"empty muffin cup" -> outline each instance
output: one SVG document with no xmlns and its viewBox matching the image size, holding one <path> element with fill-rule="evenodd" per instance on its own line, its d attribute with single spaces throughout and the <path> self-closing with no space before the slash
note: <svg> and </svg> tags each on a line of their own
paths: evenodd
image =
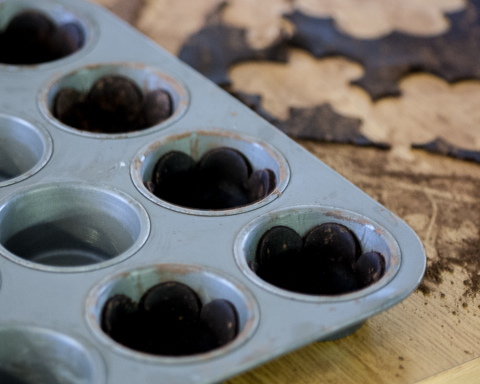
<svg viewBox="0 0 480 384">
<path fill-rule="evenodd" d="M 386 229 L 367 217 L 350 211 L 331 207 L 319 206 L 300 206 L 279 210 L 260 216 L 243 228 L 235 240 L 234 251 L 236 261 L 241 270 L 253 281 L 258 285 L 271 292 L 290 299 L 314 302 L 335 302 L 355 299 L 372 293 L 380 289 L 391 281 L 399 269 L 401 260 L 400 249 L 396 240 Z M 295 281 L 283 284 L 277 283 L 260 278 L 258 262 L 259 245 L 267 232 L 272 233 L 273 228 L 280 227 L 294 234 L 292 238 L 298 236 L 298 247 L 306 247 L 305 237 L 314 229 L 325 223 L 329 223 L 328 227 L 335 226 L 353 235 L 354 240 L 357 244 L 352 246 L 356 250 L 357 266 L 358 271 L 360 256 L 369 255 L 377 256 L 383 264 L 379 273 L 373 280 L 354 288 L 348 287 L 339 293 L 332 289 L 333 285 L 327 287 L 327 294 L 304 293 L 313 286 L 322 288 L 323 281 L 318 281 L 324 272 L 318 268 L 318 272 L 309 270 L 306 276 L 297 276 Z M 329 261 L 321 265 L 328 265 L 331 270 L 325 280 L 329 285 L 329 279 L 337 279 L 343 284 L 349 281 L 350 276 L 345 276 L 343 265 L 334 265 Z M 283 260 L 284 254 L 277 257 L 279 263 L 291 263 L 291 274 L 296 272 L 296 264 L 302 259 L 298 256 Z M 296 280 L 305 285 L 301 289 L 297 290 Z M 271 261 L 273 266 L 276 261 L 273 254 Z M 287 288 L 290 283 L 295 289 Z M 279 268 L 280 274 L 286 268 Z M 353 284 L 357 283 L 353 274 Z M 338 263 L 346 263 L 341 259 Z"/>
<path fill-rule="evenodd" d="M 110 64 L 99 64 L 87 66 L 55 78 L 47 83 L 40 92 L 40 110 L 54 124 L 60 128 L 70 132 L 90 137 L 115 139 L 139 136 L 162 129 L 176 122 L 187 110 L 189 99 L 188 91 L 179 81 L 157 69 L 140 63 L 114 63 Z"/>
<path fill-rule="evenodd" d="M 176 264 L 153 264 L 123 271 L 105 279 L 95 286 L 88 295 L 86 302 L 86 319 L 95 336 L 110 348 L 117 352 L 132 358 L 166 364 L 202 362 L 207 358 L 212 358 L 223 355 L 238 347 L 252 336 L 259 322 L 259 311 L 257 302 L 245 287 L 222 272 L 196 265 Z M 127 312 L 131 312 L 131 303 L 137 303 L 146 306 L 145 292 L 150 293 L 154 288 L 167 285 L 180 285 L 199 299 L 198 307 L 205 309 L 210 302 L 227 302 L 236 312 L 236 321 L 237 333 L 235 338 L 222 346 L 202 352 L 183 354 L 181 350 L 175 356 L 147 351 L 142 346 L 130 345 L 128 335 L 118 335 L 124 342 L 116 341 L 108 334 L 105 328 L 105 305 L 111 303 L 112 298 L 123 298 L 129 302 Z M 159 340 L 157 345 L 151 346 L 154 351 L 164 350 L 162 343 L 166 343 L 165 338 L 158 338 L 157 333 L 163 330 L 155 326 L 162 327 L 162 317 L 154 327 L 149 326 L 149 320 L 145 317 L 141 317 L 138 321 L 124 328 L 124 332 L 133 333 L 143 332 L 147 329 L 148 334 L 144 336 L 149 340 Z M 186 334 L 193 338 L 197 337 L 187 328 L 177 340 L 172 340 L 177 344 L 181 344 Z M 116 313 L 106 310 L 110 314 L 114 313 L 117 317 L 117 325 L 120 320 L 118 316 L 126 311 L 117 309 Z M 173 305 L 177 308 L 186 305 L 179 300 L 177 305 Z M 139 337 L 131 338 L 132 342 L 139 342 Z M 174 309 L 168 308 L 167 315 Z M 186 323 L 185 317 L 178 317 Z M 180 298 L 184 298 L 183 293 Z"/>
<path fill-rule="evenodd" d="M 130 257 L 141 247 L 148 237 L 150 226 L 148 215 L 143 207 L 126 194 L 109 188 L 77 183 L 59 183 L 39 185 L 24 189 L 4 199 L 0 204 L 0 254 L 20 264 L 37 269 L 61 272 L 81 272 L 106 267 Z"/>
<path fill-rule="evenodd" d="M 21 118 L 5 114 L 0 114 L 0 187 L 19 182 L 33 175 L 37 172 L 47 163 L 51 156 L 52 152 L 52 141 L 50 136 L 46 130 L 39 125 L 31 123 Z"/>
<path fill-rule="evenodd" d="M 194 215 L 215 216 L 238 214 L 256 209 L 276 199 L 285 189 L 289 181 L 290 173 L 287 161 L 277 149 L 260 139 L 239 132 L 216 130 L 199 130 L 165 137 L 146 146 L 139 151 L 131 165 L 131 176 L 135 185 L 143 195 L 155 203 L 175 211 Z M 158 174 L 162 172 L 160 163 L 168 163 L 165 159 L 172 155 L 182 157 L 192 164 L 191 170 L 181 176 L 180 182 L 172 177 L 163 183 L 171 193 L 163 195 L 155 190 L 158 186 Z M 234 177 L 239 180 L 224 180 L 208 176 L 209 167 L 216 162 L 222 166 L 218 171 L 212 165 L 211 169 L 218 175 L 225 174 L 227 178 Z M 214 157 L 228 158 L 230 162 L 218 162 Z M 185 205 L 181 200 L 177 201 L 180 195 L 185 196 Z M 179 162 L 173 161 L 173 168 L 178 168 Z M 249 199 L 252 189 L 256 197 Z M 221 206 L 226 201 L 227 209 Z M 202 166 L 207 170 L 202 174 Z M 238 175 L 243 175 L 241 180 Z M 266 182 L 270 187 L 265 187 Z"/>
<path fill-rule="evenodd" d="M 4 66 L 9 69 L 22 68 L 31 68 L 37 70 L 39 65 L 48 65 L 71 56 L 84 49 L 94 38 L 94 25 L 89 18 L 55 2 L 39 2 L 35 0 L 0 1 L 0 66 Z"/>
<path fill-rule="evenodd" d="M 105 368 L 101 357 L 93 348 L 87 348 L 78 341 L 64 334 L 52 330 L 24 325 L 0 324 L 0 383 L 23 383 L 27 384 L 40 383 L 64 383 L 87 384 L 101 384 L 106 382 Z"/>
</svg>

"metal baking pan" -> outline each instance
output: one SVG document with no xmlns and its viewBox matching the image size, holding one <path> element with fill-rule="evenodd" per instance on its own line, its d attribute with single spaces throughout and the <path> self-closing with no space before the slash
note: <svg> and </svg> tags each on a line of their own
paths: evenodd
<svg viewBox="0 0 480 384">
<path fill-rule="evenodd" d="M 0 65 L 0 264 L 0 368 L 30 383 L 120 384 L 133 383 L 216 383 L 311 342 L 342 337 L 358 329 L 367 319 L 402 301 L 416 288 L 424 273 L 426 258 L 419 238 L 404 222 L 229 95 L 107 11 L 95 5 L 77 0 L 40 1 L 36 0 L 0 0 L 0 31 L 21 9 L 40 9 L 56 21 L 74 20 L 82 25 L 85 36 L 82 49 L 64 58 L 38 65 Z M 98 322 L 104 302 L 113 295 L 122 292 L 137 300 L 152 284 L 173 280 L 185 283 L 196 291 L 203 303 L 216 298 L 228 299 L 238 311 L 239 333 L 233 342 L 207 353 L 181 357 L 160 356 L 137 352 L 116 342 L 103 332 Z M 365 289 L 346 294 L 330 296 L 300 294 L 280 289 L 260 279 L 250 268 L 260 236 L 274 225 L 288 225 L 302 235 L 315 225 L 327 222 L 344 223 L 358 237 L 363 253 L 372 250 L 383 253 L 386 264 L 384 277 Z M 182 150 L 197 159 L 210 149 L 224 146 L 235 148 L 246 156 L 254 169 L 269 168 L 276 173 L 277 187 L 267 198 L 240 208 L 211 211 L 182 207 L 159 199 L 145 186 L 159 157 L 171 150 Z M 121 74 L 134 80 L 143 91 L 159 88 L 169 91 L 174 109 L 171 118 L 146 130 L 120 134 L 91 133 L 72 128 L 58 121 L 51 113 L 55 92 L 67 86 L 85 91 L 97 78 L 109 74 Z M 66 256 L 51 253 L 58 235 L 42 235 L 52 224 L 60 230 Z M 4 245 L 13 238 L 24 251 L 20 256 Z M 90 258 L 88 265 L 76 266 L 70 260 Z M 87 244 L 102 250 L 101 255 L 89 255 Z M 36 252 L 38 246 L 46 252 Z"/>
</svg>

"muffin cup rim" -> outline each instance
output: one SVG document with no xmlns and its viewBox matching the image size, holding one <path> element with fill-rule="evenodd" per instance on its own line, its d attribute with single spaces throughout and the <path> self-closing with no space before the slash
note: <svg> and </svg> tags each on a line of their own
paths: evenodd
<svg viewBox="0 0 480 384">
<path fill-rule="evenodd" d="M 46 62 L 31 64 L 12 64 L 0 63 L 0 71 L 10 72 L 27 71 L 34 71 L 49 70 L 64 66 L 72 62 L 77 61 L 82 57 L 87 55 L 94 47 L 99 40 L 100 28 L 94 17 L 90 14 L 73 6 L 56 1 L 48 0 L 43 2 L 52 6 L 59 6 L 69 13 L 75 16 L 76 20 L 80 23 L 86 35 L 86 38 L 81 48 L 71 54 L 58 59 Z M 19 1 L 26 4 L 29 3 L 28 8 L 42 10 L 42 8 L 36 7 L 37 2 L 26 0 Z M 0 7 L 4 4 L 15 1 L 13 0 L 0 0 Z"/>
<path fill-rule="evenodd" d="M 150 217 L 147 211 L 139 201 L 120 189 L 109 186 L 81 181 L 66 181 L 64 182 L 50 182 L 25 186 L 3 197 L 0 201 L 0 213 L 11 201 L 20 199 L 26 194 L 30 192 L 36 192 L 54 187 L 68 189 L 83 189 L 100 193 L 112 194 L 132 207 L 138 217 L 140 224 L 140 231 L 137 238 L 130 247 L 120 254 L 102 262 L 88 265 L 71 267 L 61 267 L 42 264 L 27 260 L 9 251 L 0 243 L 0 256 L 5 258 L 22 266 L 39 271 L 59 273 L 82 273 L 91 272 L 112 266 L 125 260 L 131 257 L 139 251 L 145 244 L 149 237 L 151 229 Z"/>
<path fill-rule="evenodd" d="M 257 299 L 247 286 L 231 275 L 221 270 L 195 263 L 182 263 L 165 261 L 158 263 L 141 263 L 117 270 L 101 279 L 88 289 L 83 308 L 84 317 L 91 334 L 104 345 L 117 354 L 145 363 L 168 365 L 187 365 L 201 363 L 208 360 L 217 359 L 229 354 L 240 348 L 253 337 L 259 326 L 261 314 Z M 241 294 L 249 312 L 249 316 L 244 328 L 233 341 L 221 347 L 205 353 L 183 356 L 167 356 L 155 355 L 133 350 L 115 341 L 103 332 L 95 315 L 95 310 L 98 305 L 98 298 L 111 285 L 120 279 L 129 276 L 131 272 L 145 271 L 162 268 L 178 268 L 183 271 L 188 270 L 185 274 L 198 272 L 206 274 L 213 278 L 218 278 L 235 287 Z"/>
<path fill-rule="evenodd" d="M 131 139 L 152 134 L 165 129 L 176 123 L 185 115 L 189 108 L 191 101 L 191 96 L 190 91 L 186 84 L 175 76 L 164 70 L 158 65 L 144 63 L 136 61 L 108 61 L 106 62 L 101 62 L 86 64 L 52 76 L 45 81 L 39 88 L 37 96 L 37 105 L 43 117 L 51 124 L 63 131 L 83 137 L 102 140 L 109 139 Z M 148 128 L 130 132 L 110 134 L 106 133 L 96 133 L 74 128 L 63 123 L 56 118 L 51 111 L 47 101 L 51 89 L 57 85 L 61 80 L 67 77 L 72 76 L 83 70 L 94 70 L 103 67 L 114 67 L 127 68 L 133 70 L 145 70 L 149 71 L 169 84 L 175 91 L 178 95 L 179 99 L 178 105 L 172 115 L 165 120 Z M 124 76 L 130 78 L 129 76 Z"/>
<path fill-rule="evenodd" d="M 40 334 L 44 337 L 53 338 L 59 338 L 72 345 L 80 351 L 82 352 L 87 362 L 93 370 L 94 381 L 90 384 L 102 384 L 107 382 L 107 372 L 104 357 L 96 347 L 90 342 L 83 337 L 80 338 L 76 335 L 41 325 L 25 322 L 0 322 L 0 333 L 7 331 L 18 331 L 23 333 Z"/>
<path fill-rule="evenodd" d="M 321 303 L 325 303 L 330 304 L 357 300 L 373 294 L 383 288 L 393 280 L 399 271 L 402 263 L 402 253 L 399 245 L 395 237 L 382 225 L 367 216 L 351 210 L 338 207 L 316 204 L 318 205 L 300 205 L 281 208 L 266 213 L 253 219 L 241 228 L 234 241 L 233 249 L 235 261 L 238 267 L 248 279 L 264 290 L 270 293 L 283 298 L 300 302 Z M 337 212 L 352 215 L 369 224 L 374 226 L 375 230 L 381 231 L 381 235 L 386 241 L 392 251 L 390 267 L 378 281 L 367 287 L 349 293 L 337 295 L 315 295 L 293 292 L 276 286 L 262 279 L 252 271 L 247 262 L 245 252 L 246 244 L 249 234 L 259 228 L 262 224 L 267 223 L 270 217 L 294 210 L 297 210 L 305 213 L 309 211 L 322 213 L 333 212 Z M 275 227 L 272 222 L 269 228 Z"/>
<path fill-rule="evenodd" d="M 134 155 L 130 168 L 130 173 L 132 181 L 137 189 L 142 195 L 155 204 L 176 212 L 195 216 L 214 217 L 236 215 L 249 212 L 260 208 L 272 202 L 278 198 L 283 194 L 289 183 L 291 175 L 290 166 L 286 158 L 279 149 L 259 137 L 238 131 L 213 127 L 215 128 L 200 128 L 196 130 L 190 130 L 176 134 L 170 133 L 156 139 L 155 141 L 145 145 Z M 189 208 L 173 204 L 156 196 L 148 190 L 145 186 L 141 175 L 143 162 L 148 156 L 155 152 L 164 145 L 174 141 L 180 140 L 192 136 L 217 136 L 229 138 L 260 146 L 264 150 L 278 163 L 280 170 L 280 180 L 277 180 L 277 186 L 267 197 L 251 204 L 230 209 L 216 210 Z"/>
<path fill-rule="evenodd" d="M 16 112 L 5 110 L 0 110 L 0 119 L 4 118 L 17 121 L 23 125 L 29 125 L 29 128 L 34 130 L 38 135 L 44 146 L 43 154 L 34 166 L 27 171 L 13 178 L 0 182 L 0 188 L 21 182 L 31 177 L 43 169 L 51 159 L 53 154 L 54 146 L 53 140 L 49 131 L 40 123 L 35 120 Z"/>
</svg>

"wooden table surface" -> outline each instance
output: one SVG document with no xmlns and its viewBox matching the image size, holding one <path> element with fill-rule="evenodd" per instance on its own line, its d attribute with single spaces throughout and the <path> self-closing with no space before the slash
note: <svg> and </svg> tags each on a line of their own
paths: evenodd
<svg viewBox="0 0 480 384">
<path fill-rule="evenodd" d="M 472 256 L 480 254 L 480 165 L 409 149 L 411 143 L 427 142 L 439 135 L 462 148 L 480 149 L 480 82 L 466 81 L 451 86 L 438 77 L 426 74 L 411 75 L 401 81 L 402 97 L 388 98 L 373 103 L 362 89 L 349 85 L 350 80 L 358 78 L 363 70 L 360 65 L 342 58 L 316 59 L 304 51 L 291 49 L 288 64 L 268 63 L 242 63 L 230 70 L 235 89 L 264 95 L 264 108 L 277 117 L 286 118 L 289 106 L 308 107 L 328 101 L 338 113 L 363 119 L 362 133 L 372 139 L 389 142 L 394 147 L 390 151 L 302 141 L 301 145 L 407 222 L 419 235 L 426 249 L 428 260 L 427 274 L 422 291 L 418 290 L 399 305 L 371 319 L 356 333 L 338 341 L 313 344 L 229 380 L 228 384 L 399 383 L 415 383 L 432 384 L 462 382 L 462 384 L 480 382 L 480 303 L 476 298 L 480 285 L 480 262 L 472 262 Z M 248 29 L 251 44 L 259 48 L 274 40 L 281 27 L 290 28 L 279 17 L 294 5 L 313 15 L 332 16 L 343 30 L 357 37 L 374 38 L 395 29 L 422 35 L 438 34 L 450 28 L 443 13 L 465 7 L 463 0 L 261 0 L 232 0 L 224 15 L 225 22 Z M 97 0 L 129 21 L 137 28 L 175 55 L 188 35 L 201 28 L 206 14 L 219 0 L 188 1 L 184 0 Z"/>
</svg>

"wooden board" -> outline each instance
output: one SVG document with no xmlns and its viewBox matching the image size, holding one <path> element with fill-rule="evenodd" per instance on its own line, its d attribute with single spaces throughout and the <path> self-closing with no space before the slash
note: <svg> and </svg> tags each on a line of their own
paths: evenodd
<svg viewBox="0 0 480 384">
<path fill-rule="evenodd" d="M 364 91 L 348 83 L 362 73 L 362 66 L 342 58 L 316 59 L 301 50 L 291 50 L 289 64 L 243 63 L 231 69 L 235 89 L 263 94 L 265 108 L 277 117 L 285 118 L 289 106 L 306 107 L 328 101 L 339 113 L 363 119 L 362 132 L 372 139 L 390 142 L 394 148 L 387 152 L 374 149 L 301 141 L 301 145 L 402 218 L 417 232 L 426 248 L 429 268 L 423 292 L 417 291 L 399 305 L 371 319 L 355 334 L 336 342 L 315 343 L 228 381 L 229 384 L 398 383 L 415 383 L 427 379 L 424 384 L 451 382 L 473 383 L 478 378 L 480 350 L 480 311 L 477 297 L 480 281 L 480 265 L 471 256 L 480 255 L 480 165 L 410 150 L 410 144 L 428 141 L 439 135 L 462 147 L 480 150 L 480 83 L 472 80 L 449 86 L 444 80 L 425 74 L 412 75 L 401 82 L 403 97 L 372 102 Z M 329 0 L 320 1 L 306 0 L 233 0 L 225 13 L 225 21 L 248 29 L 251 45 L 262 46 L 273 40 L 285 24 L 280 19 L 281 13 L 290 10 L 293 4 L 312 14 L 333 16 L 345 31 L 359 37 L 375 37 L 394 29 L 426 35 L 440 33 L 448 28 L 443 12 L 463 8 L 462 0 Z M 201 27 L 205 14 L 219 1 L 155 0 L 138 1 L 120 0 L 98 0 L 132 22 L 135 27 L 175 54 L 187 36 Z M 130 3 L 129 10 L 119 11 L 124 2 Z"/>
</svg>

